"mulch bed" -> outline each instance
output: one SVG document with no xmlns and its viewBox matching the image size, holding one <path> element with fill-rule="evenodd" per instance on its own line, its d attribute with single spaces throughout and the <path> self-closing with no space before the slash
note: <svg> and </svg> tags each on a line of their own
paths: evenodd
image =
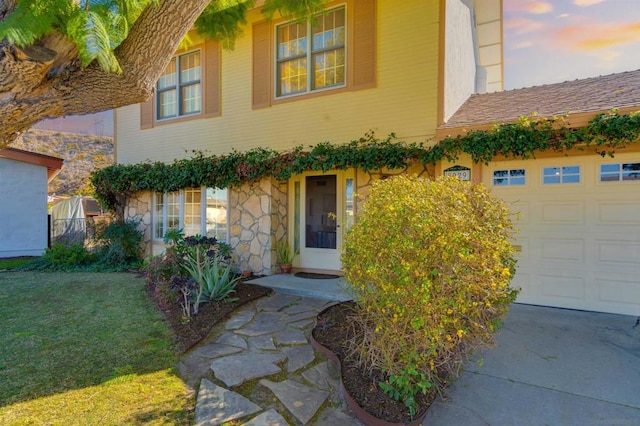
<svg viewBox="0 0 640 426">
<path fill-rule="evenodd" d="M 182 351 L 186 351 L 206 337 L 214 326 L 222 321 L 226 320 L 232 312 L 247 303 L 258 298 L 272 294 L 273 290 L 269 288 L 249 283 L 241 283 L 237 285 L 235 292 L 231 296 L 238 299 L 228 303 L 209 302 L 200 304 L 198 315 L 192 317 L 190 321 L 186 322 L 183 319 L 183 315 L 182 308 L 177 300 L 173 303 L 168 303 L 160 308 L 174 332 L 175 340 L 178 346 Z M 149 295 L 153 300 L 153 292 L 147 287 Z"/>
<path fill-rule="evenodd" d="M 394 400 L 381 391 L 377 384 L 386 378 L 381 371 L 375 370 L 371 373 L 366 372 L 348 353 L 348 342 L 357 337 L 356 322 L 349 320 L 353 313 L 354 302 L 343 302 L 330 307 L 319 315 L 317 319 L 317 324 L 312 333 L 315 340 L 335 354 L 340 360 L 342 368 L 342 379 L 345 389 L 361 408 L 377 418 L 393 423 L 409 423 L 413 420 L 404 404 Z M 424 395 L 420 394 L 416 397 L 419 407 L 417 411 L 418 417 L 426 411 L 436 397 L 434 392 Z"/>
</svg>

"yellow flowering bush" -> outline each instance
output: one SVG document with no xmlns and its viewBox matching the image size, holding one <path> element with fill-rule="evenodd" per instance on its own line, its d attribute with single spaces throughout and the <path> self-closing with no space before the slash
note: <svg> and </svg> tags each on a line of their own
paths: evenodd
<svg viewBox="0 0 640 426">
<path fill-rule="evenodd" d="M 379 384 L 383 390 L 397 399 L 403 400 L 413 415 L 415 410 L 415 395 L 430 388 L 443 386 L 449 378 L 456 375 L 465 357 L 476 348 L 493 343 L 493 335 L 518 292 L 508 286 L 515 269 L 514 251 L 509 239 L 513 232 L 509 211 L 503 202 L 491 196 L 484 186 L 461 181 L 450 176 L 433 180 L 397 176 L 374 184 L 354 225 L 345 238 L 342 261 L 347 283 L 357 303 L 356 319 L 363 333 L 352 348 L 366 368 L 379 368 L 387 374 L 387 381 Z"/>
</svg>

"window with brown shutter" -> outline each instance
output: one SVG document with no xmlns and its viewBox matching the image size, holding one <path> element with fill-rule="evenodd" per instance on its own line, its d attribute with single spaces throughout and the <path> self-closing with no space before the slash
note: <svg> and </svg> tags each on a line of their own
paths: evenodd
<svg viewBox="0 0 640 426">
<path fill-rule="evenodd" d="M 147 129 L 159 125 L 180 121 L 220 116 L 220 46 L 215 42 L 208 40 L 201 45 L 187 51 L 179 53 L 171 60 L 156 84 L 156 90 L 153 97 L 140 105 L 140 129 Z"/>
<path fill-rule="evenodd" d="M 277 103 L 340 92 L 347 90 L 360 90 L 376 86 L 376 0 L 350 0 L 346 2 L 330 4 L 326 11 L 308 22 L 286 22 L 282 20 L 273 24 L 265 21 L 253 25 L 253 108 L 263 108 Z"/>
</svg>

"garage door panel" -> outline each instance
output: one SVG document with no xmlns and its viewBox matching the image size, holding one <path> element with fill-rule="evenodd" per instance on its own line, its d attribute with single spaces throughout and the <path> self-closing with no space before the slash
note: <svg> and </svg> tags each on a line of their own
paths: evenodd
<svg viewBox="0 0 640 426">
<path fill-rule="evenodd" d="M 541 224 L 584 224 L 585 220 L 585 206 L 584 202 L 579 201 L 565 202 L 541 201 L 541 205 L 542 213 L 540 217 Z"/>
<path fill-rule="evenodd" d="M 597 293 L 598 297 L 596 305 L 598 305 L 602 311 L 609 312 L 615 312 L 630 315 L 640 315 L 640 282 L 637 275 L 605 274 L 599 274 L 594 278 L 594 282 L 597 287 Z"/>
<path fill-rule="evenodd" d="M 569 261 L 583 263 L 585 258 L 585 243 L 583 239 L 571 239 L 549 238 L 541 238 L 541 258 L 550 261 Z"/>
<path fill-rule="evenodd" d="M 627 200 L 618 200 L 614 201 L 601 201 L 596 203 L 596 209 L 597 213 L 596 224 L 621 226 L 628 225 L 640 225 L 640 202 L 636 202 Z"/>
<path fill-rule="evenodd" d="M 604 264 L 620 264 L 628 266 L 637 267 L 640 271 L 640 241 L 601 240 L 597 240 L 595 241 L 598 262 Z"/>
<path fill-rule="evenodd" d="M 550 274 L 546 275 L 541 274 L 540 277 L 541 290 L 540 295 L 546 298 L 556 298 L 573 299 L 577 301 L 582 301 L 585 297 L 585 279 L 578 277 L 570 277 Z"/>
<path fill-rule="evenodd" d="M 640 283 L 631 281 L 617 281 L 610 279 L 603 279 L 598 281 L 600 292 L 599 291 L 600 301 L 622 303 L 632 303 L 640 300 Z"/>
</svg>

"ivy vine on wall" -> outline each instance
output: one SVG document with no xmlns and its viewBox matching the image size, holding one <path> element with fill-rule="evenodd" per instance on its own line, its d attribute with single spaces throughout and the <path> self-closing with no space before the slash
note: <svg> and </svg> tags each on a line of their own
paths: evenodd
<svg viewBox="0 0 640 426">
<path fill-rule="evenodd" d="M 233 151 L 227 155 L 207 156 L 201 152 L 194 152 L 193 158 L 177 160 L 169 164 L 159 162 L 109 166 L 95 172 L 91 178 L 96 198 L 104 208 L 112 212 L 120 219 L 124 218 L 124 210 L 130 197 L 142 191 L 168 192 L 202 186 L 222 188 L 234 187 L 246 182 L 267 177 L 282 181 L 306 171 L 324 171 L 357 168 L 367 171 L 404 168 L 412 163 L 434 164 L 443 159 L 454 161 L 463 153 L 469 154 L 474 162 L 486 164 L 499 156 L 507 158 L 534 158 L 536 152 L 547 151 L 566 152 L 572 149 L 592 149 L 599 155 L 613 155 L 614 150 L 640 141 L 640 111 L 621 116 L 616 110 L 595 116 L 584 128 L 569 128 L 566 124 L 567 116 L 553 118 L 521 117 L 516 123 L 496 124 L 489 130 L 473 130 L 463 135 L 447 137 L 433 145 L 399 142 L 393 133 L 382 140 L 370 133 L 359 139 L 340 145 L 324 142 L 306 149 L 300 146 L 286 152 L 280 152 L 267 148 L 257 148 L 244 152 Z"/>
</svg>

